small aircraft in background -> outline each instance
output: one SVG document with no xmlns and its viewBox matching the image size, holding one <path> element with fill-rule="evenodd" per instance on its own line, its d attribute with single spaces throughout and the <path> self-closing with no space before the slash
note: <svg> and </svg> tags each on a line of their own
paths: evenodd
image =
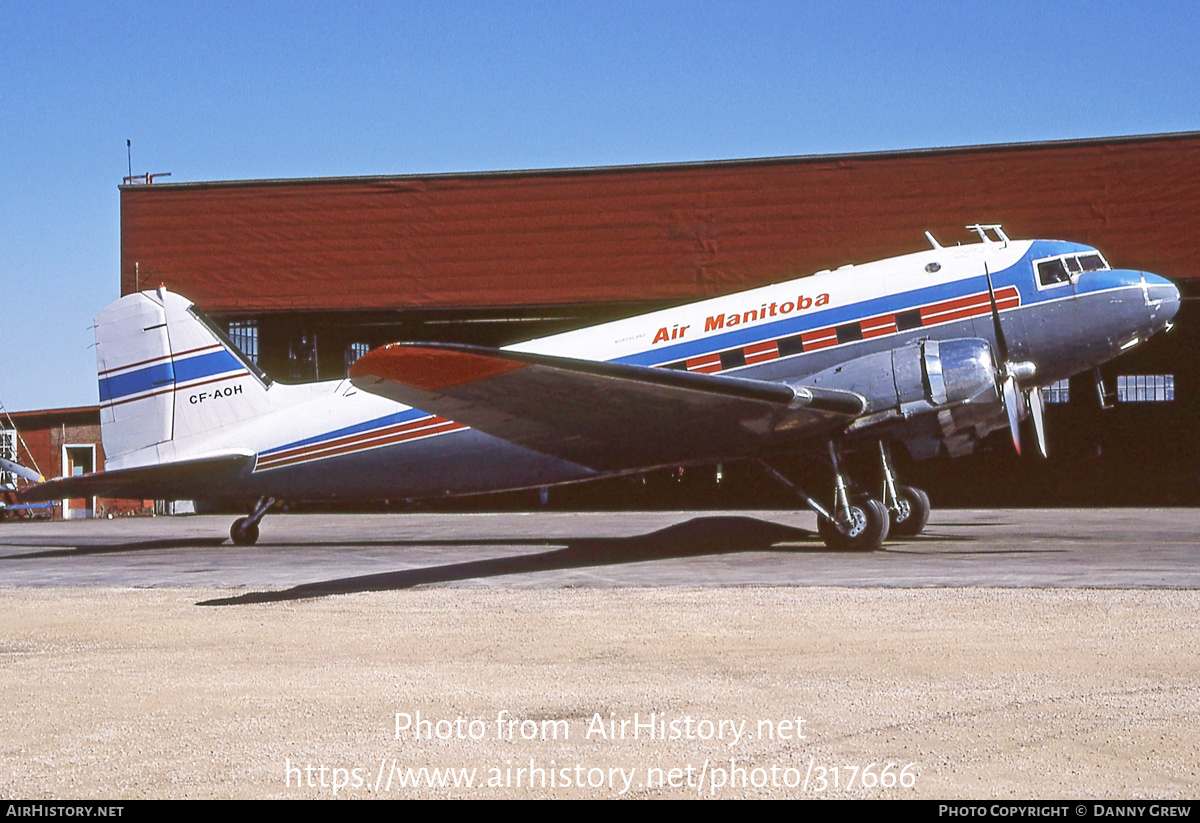
<svg viewBox="0 0 1200 823">
<path fill-rule="evenodd" d="M 920 533 L 930 514 L 926 493 L 899 483 L 891 466 L 890 449 L 902 445 L 915 459 L 970 453 L 988 433 L 1008 427 L 1020 452 L 1020 421 L 1031 417 L 1038 450 L 1046 454 L 1041 388 L 1103 364 L 1169 326 L 1181 300 L 1177 287 L 1153 273 L 1112 268 L 1096 248 L 1064 241 L 1011 241 L 998 226 L 975 225 L 979 243 L 943 247 L 927 232 L 930 250 L 814 275 L 496 349 L 449 343 L 396 343 L 369 351 L 351 367 L 349 379 L 299 385 L 276 383 L 239 352 L 186 298 L 161 288 L 123 296 L 95 319 L 103 443 L 109 470 L 36 484 L 23 490 L 25 501 L 92 496 L 258 500 L 230 529 L 234 544 L 255 543 L 263 516 L 278 501 L 374 500 L 457 495 L 548 486 L 675 466 L 753 460 L 818 514 L 819 533 L 830 549 L 873 550 L 888 536 Z M 829 456 L 834 494 L 823 503 L 776 472 L 768 462 L 781 452 Z M 885 481 L 875 494 L 857 491 L 842 468 L 846 450 L 877 450 Z"/>
</svg>

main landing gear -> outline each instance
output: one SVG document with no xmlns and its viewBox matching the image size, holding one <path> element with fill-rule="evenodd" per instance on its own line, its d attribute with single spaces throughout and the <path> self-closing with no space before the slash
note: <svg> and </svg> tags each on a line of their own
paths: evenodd
<svg viewBox="0 0 1200 823">
<path fill-rule="evenodd" d="M 884 481 L 883 503 L 888 510 L 890 522 L 890 535 L 908 537 L 918 535 L 927 524 L 931 508 L 928 496 L 923 490 L 909 486 L 897 485 L 896 477 L 891 465 L 890 451 L 881 440 L 879 445 Z"/>
<path fill-rule="evenodd" d="M 852 495 L 835 444 L 829 443 L 829 449 L 835 484 L 833 510 L 824 509 L 816 500 L 760 459 L 755 462 L 768 474 L 803 500 L 818 516 L 818 532 L 828 548 L 840 551 L 872 551 L 878 549 L 889 535 L 906 537 L 918 534 L 927 524 L 930 511 L 929 499 L 925 492 L 913 487 L 898 485 L 887 448 L 881 441 L 879 445 L 884 479 L 882 501 L 864 493 Z"/>
<path fill-rule="evenodd" d="M 259 523 L 271 507 L 277 500 L 273 497 L 263 497 L 258 500 L 249 516 L 240 518 L 233 523 L 230 530 L 231 541 L 236 545 L 252 545 L 256 543 L 259 537 Z"/>
</svg>

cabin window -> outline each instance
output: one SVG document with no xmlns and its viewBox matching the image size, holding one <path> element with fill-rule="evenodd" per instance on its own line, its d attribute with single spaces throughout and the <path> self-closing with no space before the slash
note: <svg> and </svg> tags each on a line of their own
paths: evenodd
<svg viewBox="0 0 1200 823">
<path fill-rule="evenodd" d="M 1170 402 L 1174 400 L 1174 374 L 1165 375 L 1123 375 L 1117 377 L 1117 396 L 1119 402 Z"/>
</svg>

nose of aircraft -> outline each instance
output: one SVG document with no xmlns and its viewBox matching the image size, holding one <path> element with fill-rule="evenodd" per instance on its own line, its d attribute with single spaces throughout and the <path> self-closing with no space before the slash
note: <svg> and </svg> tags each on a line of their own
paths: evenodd
<svg viewBox="0 0 1200 823">
<path fill-rule="evenodd" d="M 1181 297 L 1179 290 L 1175 284 L 1163 277 L 1143 271 L 1142 278 L 1145 304 L 1150 313 L 1152 325 L 1155 331 L 1163 329 L 1176 314 L 1179 310 Z"/>
</svg>

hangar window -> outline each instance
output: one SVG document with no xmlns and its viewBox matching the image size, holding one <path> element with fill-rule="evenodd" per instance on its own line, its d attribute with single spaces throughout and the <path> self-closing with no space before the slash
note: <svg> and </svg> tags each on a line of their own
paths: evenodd
<svg viewBox="0 0 1200 823">
<path fill-rule="evenodd" d="M 1117 377 L 1117 396 L 1119 402 L 1169 402 L 1174 400 L 1174 375 L 1123 375 Z"/>
<path fill-rule="evenodd" d="M 257 364 L 257 342 L 258 338 L 256 321 L 243 321 L 253 325 L 252 344 L 253 356 L 233 340 L 226 332 L 223 326 L 217 324 L 202 311 L 193 305 L 187 310 L 202 324 L 241 362 L 243 366 L 265 386 L 271 385 L 272 381 Z M 229 327 L 232 332 L 235 324 L 231 323 Z"/>
<path fill-rule="evenodd" d="M 17 463 L 17 446 L 16 431 L 12 429 L 0 429 L 0 457 Z M 0 470 L 0 487 L 15 488 L 16 480 L 16 474 Z"/>
<path fill-rule="evenodd" d="M 288 362 L 290 378 L 304 382 L 320 380 L 317 334 L 303 329 L 289 341 Z"/>
<path fill-rule="evenodd" d="M 370 347 L 368 343 L 362 342 L 353 342 L 348 345 L 345 350 L 345 364 L 347 377 L 349 374 L 349 369 L 352 364 L 369 351 Z"/>
<path fill-rule="evenodd" d="M 1065 379 L 1054 382 L 1043 390 L 1043 396 L 1046 403 L 1065 404 L 1069 402 L 1069 381 Z"/>
<path fill-rule="evenodd" d="M 241 320 L 239 321 L 231 321 L 228 326 L 228 334 L 231 342 L 252 362 L 258 363 L 258 328 L 256 320 Z"/>
</svg>

